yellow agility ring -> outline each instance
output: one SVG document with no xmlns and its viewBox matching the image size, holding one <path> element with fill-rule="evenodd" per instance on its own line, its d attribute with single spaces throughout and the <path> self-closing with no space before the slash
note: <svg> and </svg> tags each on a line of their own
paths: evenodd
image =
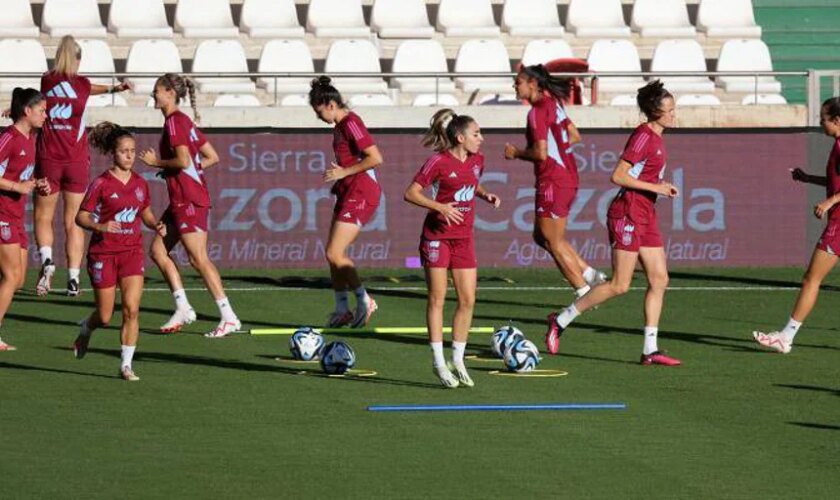
<svg viewBox="0 0 840 500">
<path fill-rule="evenodd" d="M 499 358 L 479 355 L 472 354 L 474 355 L 466 355 L 464 359 L 472 361 L 485 362 L 499 362 L 503 361 Z"/>
<path fill-rule="evenodd" d="M 297 359 L 278 356 L 279 357 L 274 357 L 275 361 L 282 362 L 298 364 L 315 364 L 320 363 L 318 359 L 308 361 L 298 360 Z"/>
<path fill-rule="evenodd" d="M 527 378 L 547 378 L 560 377 L 568 375 L 567 371 L 548 369 L 536 369 L 529 372 L 518 373 L 514 372 L 496 370 L 488 372 L 491 375 Z"/>
</svg>

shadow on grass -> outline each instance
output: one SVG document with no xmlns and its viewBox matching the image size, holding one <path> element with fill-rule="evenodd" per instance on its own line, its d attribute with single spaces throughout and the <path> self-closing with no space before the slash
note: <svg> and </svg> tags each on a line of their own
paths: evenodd
<svg viewBox="0 0 840 500">
<path fill-rule="evenodd" d="M 117 375 L 111 376 L 93 373 L 83 372 L 72 370 L 68 370 L 51 368 L 5 362 L 6 361 L 0 361 L 0 369 L 11 369 L 29 371 L 36 371 L 59 374 L 65 375 L 70 374 L 91 377 L 115 379 L 119 379 Z"/>
<path fill-rule="evenodd" d="M 822 424 L 815 423 L 797 422 L 787 422 L 788 424 L 812 429 L 840 431 L 840 425 Z"/>
<path fill-rule="evenodd" d="M 774 384 L 775 387 L 787 388 L 792 389 L 812 391 L 818 392 L 822 392 L 834 395 L 840 397 L 840 390 L 826 387 L 808 385 L 790 384 Z"/>
</svg>

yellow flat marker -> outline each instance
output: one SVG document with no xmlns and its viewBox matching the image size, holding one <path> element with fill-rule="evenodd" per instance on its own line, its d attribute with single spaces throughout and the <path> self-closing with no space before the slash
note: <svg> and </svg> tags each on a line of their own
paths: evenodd
<svg viewBox="0 0 840 500">
<path fill-rule="evenodd" d="M 427 334 L 427 329 L 425 326 L 421 327 L 401 327 L 393 327 L 351 328 L 324 328 L 314 327 L 323 334 L 352 334 L 356 333 L 363 334 L 414 334 L 423 335 Z M 262 328 L 249 330 L 250 335 L 292 335 L 300 328 Z M 492 333 L 496 330 L 492 327 L 474 327 L 470 329 L 470 333 Z M 451 327 L 443 327 L 443 333 L 452 333 Z"/>
<path fill-rule="evenodd" d="M 465 359 L 473 361 L 484 362 L 502 362 L 503 360 L 499 358 L 495 357 L 482 356 L 473 354 L 471 355 L 465 355 Z"/>
<path fill-rule="evenodd" d="M 524 372 L 520 373 L 496 370 L 488 372 L 491 375 L 526 378 L 547 378 L 560 377 L 568 375 L 567 371 L 547 369 L 536 369 L 529 372 Z"/>
<path fill-rule="evenodd" d="M 302 371 L 298 372 L 298 375 L 306 375 L 333 378 L 351 378 L 356 377 L 361 378 L 378 376 L 378 372 L 373 370 L 351 369 L 344 374 L 327 374 L 322 372 Z"/>
</svg>

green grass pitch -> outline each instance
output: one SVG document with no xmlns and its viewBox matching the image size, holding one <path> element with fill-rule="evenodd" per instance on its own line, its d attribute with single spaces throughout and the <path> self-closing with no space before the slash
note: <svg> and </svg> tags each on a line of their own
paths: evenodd
<svg viewBox="0 0 840 500">
<path fill-rule="evenodd" d="M 90 291 L 75 300 L 55 294 L 41 300 L 28 293 L 16 295 L 1 334 L 20 350 L 0 354 L 0 498 L 503 498 L 835 498 L 840 488 L 840 315 L 840 282 L 834 274 L 788 356 L 760 351 L 751 341 L 751 330 L 778 328 L 788 317 L 801 269 L 674 270 L 661 327 L 660 346 L 685 362 L 677 368 L 639 366 L 642 290 L 634 290 L 578 320 L 563 337 L 560 356 L 545 356 L 540 368 L 569 371 L 566 377 L 529 379 L 489 375 L 500 363 L 468 362 L 477 387 L 444 391 L 431 372 L 431 353 L 421 335 L 329 335 L 349 341 L 357 353 L 357 368 L 378 371 L 376 378 L 344 379 L 299 375 L 318 366 L 276 361 L 277 356 L 288 356 L 287 337 L 238 335 L 216 341 L 199 335 L 213 327 L 217 312 L 206 291 L 189 292 L 201 320 L 180 334 L 164 336 L 151 333 L 171 312 L 171 296 L 162 290 L 145 293 L 140 321 L 144 330 L 135 360 L 138 384 L 117 379 L 119 345 L 116 327 L 95 333 L 87 358 L 75 361 L 69 347 L 77 332 L 76 323 L 93 307 Z M 230 297 L 246 327 L 319 325 L 332 306 L 332 296 L 320 272 L 263 271 L 225 273 Z M 545 289 L 562 284 L 554 270 L 509 271 L 482 269 L 474 325 L 495 326 L 511 322 L 542 348 L 545 315 L 572 297 L 570 290 Z M 366 274 L 381 309 L 373 323 L 379 326 L 423 326 L 425 299 L 422 280 L 406 271 L 372 271 Z M 365 411 L 372 404 L 512 404 L 556 402 L 626 402 L 624 411 L 485 413 L 382 414 Z M 474 335 L 467 351 L 482 354 L 488 347 L 489 335 Z M 151 275 L 146 287 L 161 290 L 163 282 Z M 187 286 L 200 286 L 192 276 Z"/>
</svg>

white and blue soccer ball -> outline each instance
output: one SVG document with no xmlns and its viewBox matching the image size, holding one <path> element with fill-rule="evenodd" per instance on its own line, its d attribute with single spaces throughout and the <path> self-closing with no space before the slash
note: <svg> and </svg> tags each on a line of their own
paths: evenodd
<svg viewBox="0 0 840 500">
<path fill-rule="evenodd" d="M 289 348 L 294 359 L 302 361 L 311 361 L 317 359 L 324 345 L 324 339 L 318 330 L 308 327 L 299 327 L 289 339 Z"/>
<path fill-rule="evenodd" d="M 343 341 L 336 341 L 328 344 L 321 350 L 320 363 L 321 367 L 324 372 L 331 375 L 337 375 L 344 374 L 355 365 L 356 357 L 352 347 Z"/>
<path fill-rule="evenodd" d="M 491 338 L 491 348 L 493 353 L 499 358 L 503 358 L 508 347 L 518 340 L 525 339 L 524 334 L 519 329 L 512 326 L 504 326 L 497 329 Z"/>
<path fill-rule="evenodd" d="M 538 349 L 534 343 L 523 338 L 516 341 L 506 349 L 503 360 L 506 367 L 509 371 L 520 373 L 529 372 L 535 369 L 541 360 Z"/>
</svg>

